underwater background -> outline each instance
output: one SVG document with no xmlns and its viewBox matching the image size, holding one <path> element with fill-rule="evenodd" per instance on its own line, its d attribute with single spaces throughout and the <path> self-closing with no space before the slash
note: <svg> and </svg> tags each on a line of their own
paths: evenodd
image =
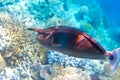
<svg viewBox="0 0 120 80">
<path fill-rule="evenodd" d="M 85 59 L 81 58 L 77 58 L 62 54 L 58 52 L 46 49 L 46 48 L 39 44 L 39 43 L 36 39 L 36 33 L 27 30 L 27 28 L 38 28 L 43 29 L 55 26 L 62 26 L 60 25 L 74 27 L 78 29 L 80 29 L 88 34 L 100 44 L 104 47 L 106 51 L 111 51 L 115 49 L 120 47 L 120 15 L 119 17 L 120 11 L 120 4 L 119 6 L 120 1 L 116 0 L 62 0 L 0 0 L 0 80 L 120 80 L 120 68 L 119 66 L 114 74 L 112 74 L 109 70 L 109 68 L 108 61 L 98 60 Z"/>
</svg>

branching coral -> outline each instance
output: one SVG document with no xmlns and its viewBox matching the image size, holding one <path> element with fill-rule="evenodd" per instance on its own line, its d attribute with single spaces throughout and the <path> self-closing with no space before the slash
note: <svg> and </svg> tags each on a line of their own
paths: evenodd
<svg viewBox="0 0 120 80">
<path fill-rule="evenodd" d="M 46 50 L 42 48 L 40 44 L 37 41 L 34 36 L 34 33 L 30 32 L 25 29 L 27 28 L 23 26 L 25 25 L 20 24 L 20 22 L 12 22 L 14 21 L 10 18 L 11 17 L 5 14 L 1 14 L 0 17 L 1 24 L 0 25 L 0 33 L 1 39 L 0 37 L 1 44 L 0 42 L 1 52 L 4 57 L 10 57 L 10 56 L 12 57 L 11 55 L 17 56 L 17 54 L 25 53 L 26 52 L 27 55 L 27 52 L 25 51 L 31 52 L 31 54 L 36 54 L 41 53 L 39 54 L 44 54 L 44 53 Z M 44 56 L 40 57 L 40 58 L 44 59 L 42 57 Z M 15 60 L 14 58 L 16 57 L 13 57 L 14 60 Z"/>
<path fill-rule="evenodd" d="M 4 57 L 6 61 L 7 65 L 8 66 L 16 68 L 16 69 L 21 71 L 21 74 L 19 75 L 25 75 L 27 76 L 23 76 L 27 78 L 27 77 L 32 78 L 35 80 L 38 78 L 37 76 L 39 72 L 39 71 L 36 70 L 36 65 L 37 65 L 42 62 L 43 63 L 44 63 L 46 59 L 45 57 L 47 49 L 43 48 L 36 39 L 35 34 L 27 30 L 26 27 L 19 22 L 18 21 L 14 21 L 9 15 L 1 13 L 0 16 L 0 37 L 1 35 L 0 42 L 1 40 L 0 45 L 1 49 L 0 52 Z"/>
<path fill-rule="evenodd" d="M 2 36 L 0 40 L 1 40 L 1 45 L 6 45 L 4 46 L 0 46 L 6 49 L 1 49 L 4 50 L 4 54 L 9 52 L 13 52 L 20 53 L 20 47 L 22 49 L 24 45 L 22 47 L 21 45 L 22 43 L 25 44 L 24 40 L 26 39 L 22 37 L 26 35 L 24 34 L 27 32 L 24 32 L 24 28 L 23 25 L 22 25 L 17 22 L 12 22 L 14 21 L 10 18 L 11 17 L 5 14 L 1 13 L 0 16 L 1 23 L 0 21 L 1 24 L 0 27 L 1 30 L 0 31 L 1 32 L 0 35 Z M 8 49 L 9 47 L 9 51 Z"/>
<path fill-rule="evenodd" d="M 83 71 L 80 69 L 72 67 L 68 67 L 64 68 L 65 67 L 59 66 L 59 65 L 55 63 L 52 68 L 51 66 L 50 68 L 50 72 L 47 66 L 47 68 L 45 71 L 45 68 L 41 74 L 44 78 L 45 76 L 45 80 L 91 80 L 90 76 L 84 71 Z"/>
</svg>

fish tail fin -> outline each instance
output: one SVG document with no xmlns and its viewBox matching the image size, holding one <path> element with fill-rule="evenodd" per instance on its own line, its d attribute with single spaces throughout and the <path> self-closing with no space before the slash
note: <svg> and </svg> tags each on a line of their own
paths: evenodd
<svg viewBox="0 0 120 80">
<path fill-rule="evenodd" d="M 111 54 L 109 56 L 110 64 L 110 70 L 113 72 L 115 72 L 116 68 L 117 68 L 120 61 L 120 48 L 118 48 L 114 50 L 111 52 L 107 52 Z"/>
</svg>

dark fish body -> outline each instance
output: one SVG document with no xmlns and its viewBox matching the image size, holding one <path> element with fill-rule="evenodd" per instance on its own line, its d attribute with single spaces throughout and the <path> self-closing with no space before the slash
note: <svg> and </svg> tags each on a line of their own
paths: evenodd
<svg viewBox="0 0 120 80">
<path fill-rule="evenodd" d="M 113 71 L 117 68 L 120 58 L 116 56 L 120 56 L 120 48 L 117 49 L 111 52 L 106 52 L 104 48 L 100 45 L 93 39 L 90 36 L 83 32 L 75 28 L 62 26 L 57 26 L 59 27 L 53 27 L 45 29 L 28 29 L 30 30 L 34 30 L 32 31 L 38 32 L 37 38 L 38 40 L 41 44 L 49 49 L 61 52 L 62 53 L 72 56 L 80 58 L 96 59 L 100 60 L 99 59 L 103 60 L 107 58 L 106 57 L 110 59 L 111 70 Z"/>
<path fill-rule="evenodd" d="M 83 58 L 102 59 L 106 59 L 104 55 L 105 51 L 99 44 L 96 44 L 96 41 L 95 41 L 86 34 L 83 32 L 76 29 L 70 28 L 62 27 L 56 28 L 57 27 L 51 29 L 54 30 L 54 33 L 49 37 L 53 38 L 52 44 L 51 42 L 49 45 L 42 44 L 45 46 L 48 48 L 49 48 L 56 51 L 62 52 L 62 53 L 76 57 Z"/>
</svg>

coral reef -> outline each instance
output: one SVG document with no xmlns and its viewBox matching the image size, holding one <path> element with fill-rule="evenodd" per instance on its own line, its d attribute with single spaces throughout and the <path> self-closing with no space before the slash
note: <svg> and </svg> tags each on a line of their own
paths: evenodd
<svg viewBox="0 0 120 80">
<path fill-rule="evenodd" d="M 15 3 L 19 2 L 19 0 L 13 0 L 5 1 L 7 0 L 2 0 L 0 1 L 2 5 L 0 6 L 11 5 Z"/>
<path fill-rule="evenodd" d="M 1 35 L 0 42 L 1 40 L 0 47 L 1 48 L 0 51 L 1 55 L 3 56 L 6 62 L 7 66 L 11 67 L 16 68 L 16 71 L 17 69 L 19 73 L 21 71 L 20 75 L 27 75 L 23 77 L 26 78 L 24 77 L 29 78 L 34 78 L 32 79 L 36 80 L 37 74 L 40 73 L 33 69 L 37 66 L 35 65 L 37 65 L 42 62 L 43 63 L 45 62 L 46 58 L 45 59 L 47 49 L 43 48 L 39 43 L 34 36 L 35 36 L 35 34 L 31 32 L 28 31 L 25 26 L 20 23 L 20 22 L 12 20 L 12 18 L 8 15 L 4 13 L 1 13 L 0 16 L 0 30 L 1 28 L 0 33 L 0 37 Z M 24 72 L 23 74 L 21 73 Z M 2 66 L 4 66 L 3 64 Z M 2 70 L 2 67 L 1 68 Z"/>
<path fill-rule="evenodd" d="M 6 64 L 5 60 L 4 59 L 0 53 L 0 72 L 4 70 L 5 70 Z"/>
<path fill-rule="evenodd" d="M 90 76 L 88 75 L 93 75 L 93 80 L 99 79 L 98 78 L 102 80 L 107 79 L 105 80 L 115 79 L 119 79 L 119 67 L 118 69 L 114 75 L 107 75 L 109 74 L 108 70 L 108 66 L 107 68 L 103 70 L 103 67 L 105 63 L 103 61 L 99 61 L 86 59 L 80 59 L 64 55 L 58 52 L 52 51 L 47 52 L 46 48 L 42 47 L 36 39 L 36 33 L 27 30 L 28 27 L 47 28 L 49 27 L 62 25 L 67 26 L 73 26 L 77 28 L 81 29 L 89 34 L 97 41 L 107 50 L 112 50 L 120 46 L 119 45 L 119 44 L 110 38 L 110 36 L 104 26 L 106 23 L 103 21 L 104 19 L 102 12 L 102 11 L 99 6 L 95 1 L 95 0 L 45 0 L 36 0 L 32 1 L 28 0 L 13 0 L 9 1 L 3 0 L 0 3 L 0 13 L 0 26 L 0 54 L 2 55 L 0 61 L 0 72 L 1 70 L 0 76 L 0 80 L 6 80 L 4 79 L 11 80 L 44 80 L 44 78 L 47 80 L 79 80 L 91 80 Z M 59 66 L 53 63 L 57 63 L 65 67 L 63 67 Z M 43 65 L 40 63 L 48 64 L 50 65 Z M 2 13 L 4 12 L 2 11 L 6 12 L 8 13 Z M 10 74 L 11 72 L 11 76 L 9 76 Z"/>
<path fill-rule="evenodd" d="M 41 73 L 41 74 L 45 79 L 46 80 L 91 80 L 91 77 L 84 71 L 82 71 L 82 69 L 71 67 L 66 67 L 64 68 L 63 66 L 59 66 L 59 65 L 55 63 L 54 65 L 53 63 L 53 66 L 49 68 L 50 67 L 45 67 Z"/>
<path fill-rule="evenodd" d="M 77 58 L 62 54 L 58 52 L 53 51 L 49 51 L 47 54 L 48 62 L 48 64 L 52 64 L 57 63 L 63 66 L 68 67 L 69 66 L 78 68 L 82 68 L 82 69 L 90 74 L 101 73 L 103 72 L 104 64 L 106 64 L 102 61 L 95 60 L 85 59 Z"/>
<path fill-rule="evenodd" d="M 107 62 L 106 65 L 104 67 L 104 71 L 98 75 L 99 80 L 119 80 L 120 78 L 119 71 L 120 73 L 120 67 L 117 68 L 115 72 L 111 72 L 110 67 L 110 66 Z"/>
<path fill-rule="evenodd" d="M 120 78 L 120 67 L 119 67 L 114 74 L 110 75 L 108 76 L 110 76 L 112 80 L 119 80 Z"/>
<path fill-rule="evenodd" d="M 9 67 L 6 67 L 4 71 L 0 73 L 0 80 L 17 80 L 21 78 L 17 75 L 20 74 L 13 69 Z"/>
<path fill-rule="evenodd" d="M 92 35 L 93 33 L 92 37 L 104 47 L 106 51 L 111 51 L 119 47 L 120 44 L 115 41 L 115 40 L 111 38 L 107 31 L 107 30 L 104 29 L 104 27 L 100 27 L 94 30 L 97 30 L 91 33 Z M 103 34 L 100 34 L 101 33 Z"/>
<path fill-rule="evenodd" d="M 9 16 L 2 13 L 1 12 L 0 18 L 2 22 L 1 23 L 1 27 L 0 25 L 1 31 L 0 29 L 1 33 L 0 31 L 1 39 L 0 37 L 1 44 L 0 42 L 1 47 L 0 45 L 1 49 L 1 52 L 4 57 L 9 57 L 13 55 L 16 56 L 19 54 L 24 54 L 24 53 L 28 55 L 32 54 L 36 55 L 41 54 L 45 55 L 44 54 L 46 50 L 41 47 L 41 45 L 37 41 L 34 36 L 34 33 L 27 31 L 26 27 L 23 26 L 25 25 L 23 25 L 16 21 L 17 22 L 13 22 L 13 21 Z M 42 57 L 39 57 L 43 59 L 43 55 Z M 12 58 L 15 60 L 15 59 L 13 56 Z"/>
<path fill-rule="evenodd" d="M 62 19 L 56 16 L 55 16 L 51 18 L 46 21 L 46 25 L 47 27 L 54 26 L 62 26 L 60 25 L 69 26 L 75 26 L 73 25 L 75 24 L 71 23 L 65 19 Z"/>
<path fill-rule="evenodd" d="M 87 14 L 89 10 L 88 7 L 83 5 L 83 6 L 80 7 L 80 12 L 84 13 L 82 14 Z"/>
<path fill-rule="evenodd" d="M 44 28 L 56 25 L 63 25 L 70 26 L 72 23 L 72 27 L 73 26 L 77 25 L 74 23 L 76 23 L 74 18 L 72 14 L 73 12 L 72 13 L 68 11 L 69 12 L 65 12 L 63 6 L 64 2 L 61 0 L 57 1 L 53 0 L 49 0 L 49 3 L 46 3 L 45 1 L 37 3 L 34 3 L 34 7 L 32 6 L 28 7 L 28 9 L 31 8 L 32 10 L 31 11 L 29 10 L 27 11 L 29 12 L 33 12 L 34 14 L 35 20 L 39 23 L 40 21 L 40 25 L 42 23 L 46 24 L 44 26 Z M 37 13 L 38 9 L 37 11 L 38 8 L 40 11 L 41 12 Z M 33 9 L 35 7 L 37 7 L 37 9 Z M 38 16 L 41 15 L 43 16 Z M 31 15 L 33 15 L 32 13 Z M 40 7 L 41 6 L 43 7 Z"/>
<path fill-rule="evenodd" d="M 56 14 L 54 13 L 59 13 L 60 10 L 63 14 L 62 2 L 53 0 L 51 0 L 47 2 L 45 1 L 47 0 L 42 0 L 44 1 L 35 1 L 37 2 L 33 1 L 29 1 L 29 3 L 25 3 L 27 8 L 27 10 L 29 13 L 30 14 L 35 16 L 33 17 L 37 20 L 43 21 L 43 22 L 51 18 Z M 38 10 L 39 12 L 40 13 L 37 12 Z M 31 4 L 33 5 L 28 5 Z M 53 6 L 56 5 L 58 6 Z"/>
<path fill-rule="evenodd" d="M 90 23 L 84 22 L 85 23 L 81 23 L 81 28 L 83 31 L 91 33 L 94 29 L 94 28 Z"/>
</svg>

